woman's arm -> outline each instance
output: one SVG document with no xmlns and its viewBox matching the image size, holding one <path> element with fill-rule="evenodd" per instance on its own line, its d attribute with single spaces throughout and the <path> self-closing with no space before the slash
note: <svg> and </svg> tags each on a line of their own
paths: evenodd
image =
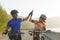
<svg viewBox="0 0 60 40">
<path fill-rule="evenodd" d="M 32 11 L 30 14 L 30 17 L 29 21 L 33 23 L 35 23 L 35 20 L 32 20 L 33 10 Z"/>
</svg>

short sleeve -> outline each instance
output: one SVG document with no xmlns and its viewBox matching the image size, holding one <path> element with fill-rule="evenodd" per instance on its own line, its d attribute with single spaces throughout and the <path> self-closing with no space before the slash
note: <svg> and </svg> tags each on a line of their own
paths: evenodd
<svg viewBox="0 0 60 40">
<path fill-rule="evenodd" d="M 10 21 L 8 21 L 7 26 L 7 27 L 11 27 Z"/>
<path fill-rule="evenodd" d="M 21 17 L 20 19 L 21 23 L 23 20 Z"/>
</svg>

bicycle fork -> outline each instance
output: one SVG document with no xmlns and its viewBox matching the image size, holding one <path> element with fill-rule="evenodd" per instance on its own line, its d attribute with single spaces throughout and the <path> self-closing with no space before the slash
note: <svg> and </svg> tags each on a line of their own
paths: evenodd
<svg viewBox="0 0 60 40">
<path fill-rule="evenodd" d="M 41 35 L 39 35 L 39 40 L 45 40 L 45 37 Z"/>
</svg>

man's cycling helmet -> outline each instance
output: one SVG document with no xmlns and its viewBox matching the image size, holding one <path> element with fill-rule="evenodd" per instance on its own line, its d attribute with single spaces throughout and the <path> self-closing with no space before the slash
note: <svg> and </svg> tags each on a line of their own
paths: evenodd
<svg viewBox="0 0 60 40">
<path fill-rule="evenodd" d="M 45 14 L 41 14 L 40 18 L 46 19 L 47 18 Z"/>
<path fill-rule="evenodd" d="M 12 10 L 11 13 L 11 15 L 16 14 L 19 12 L 16 10 Z"/>
</svg>

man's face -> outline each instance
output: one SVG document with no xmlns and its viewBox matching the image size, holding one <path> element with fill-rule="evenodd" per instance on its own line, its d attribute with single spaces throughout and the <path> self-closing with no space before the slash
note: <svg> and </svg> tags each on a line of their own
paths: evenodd
<svg viewBox="0 0 60 40">
<path fill-rule="evenodd" d="M 18 15 L 16 14 L 12 14 L 13 19 L 14 18 L 17 18 Z"/>
</svg>

